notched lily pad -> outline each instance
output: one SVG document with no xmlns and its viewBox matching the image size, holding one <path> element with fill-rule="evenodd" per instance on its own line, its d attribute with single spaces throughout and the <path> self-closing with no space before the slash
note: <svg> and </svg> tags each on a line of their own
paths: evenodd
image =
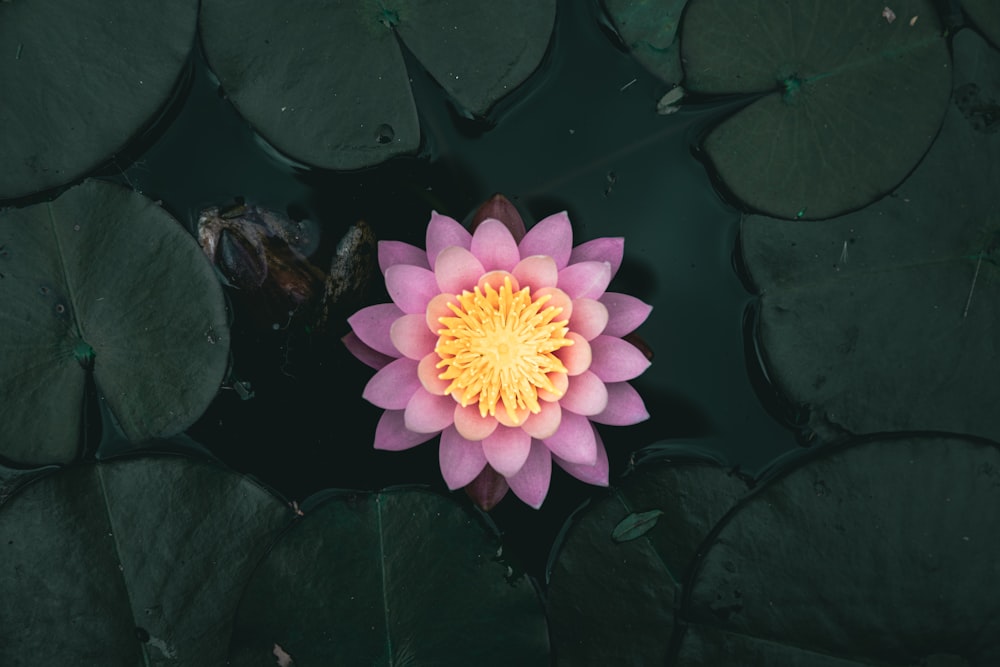
<svg viewBox="0 0 1000 667">
<path fill-rule="evenodd" d="M 678 32 L 682 11 L 689 0 L 604 0 L 605 7 L 623 41 L 638 61 L 659 78 L 668 83 L 679 83 L 683 77 Z"/>
<path fill-rule="evenodd" d="M 704 141 L 705 153 L 732 194 L 751 209 L 787 219 L 825 219 L 869 204 L 896 187 L 916 165 L 938 133 L 950 97 L 951 71 L 948 51 L 932 0 L 902 0 L 891 4 L 897 18 L 890 23 L 882 14 L 883 6 L 867 0 L 733 3 L 729 0 L 691 0 L 684 16 L 681 45 L 688 91 L 710 94 L 744 93 L 757 98 L 713 129 Z"/>
<path fill-rule="evenodd" d="M 106 0 L 79 2 L 71 0 L 49 0 L 40 3 L 11 0 L 0 2 L 0 88 L 3 92 L 0 117 L 0 200 L 26 196 L 75 181 L 110 158 L 151 121 L 175 88 L 194 41 L 198 0 L 177 0 L 167 3 L 123 3 Z"/>
<path fill-rule="evenodd" d="M 231 650 L 231 665 L 274 665 L 278 647 L 297 665 L 437 664 L 474 665 L 549 665 L 546 624 L 535 589 L 526 577 L 512 578 L 508 567 L 498 559 L 499 539 L 478 514 L 444 497 L 424 491 L 398 490 L 336 497 L 314 508 L 307 502 L 304 517 L 275 546 L 253 576 L 239 608 Z"/>
<path fill-rule="evenodd" d="M 291 511 L 277 498 L 244 477 L 208 463 L 182 457 L 147 457 L 87 465 L 56 472 L 30 483 L 0 506 L 0 542 L 3 546 L 0 581 L 4 604 L 0 606 L 0 665 L 183 665 L 213 667 L 223 663 L 237 601 L 256 562 L 281 527 L 291 520 Z"/>
<path fill-rule="evenodd" d="M 604 498 L 580 510 L 568 523 L 563 541 L 553 553 L 548 594 L 548 613 L 557 665 L 664 664 L 674 627 L 674 613 L 681 594 L 680 586 L 704 537 L 747 490 L 747 479 L 710 460 L 697 462 L 680 452 L 685 463 L 669 462 L 676 450 L 663 452 L 660 460 L 640 465 Z M 624 540 L 616 539 L 614 534 L 624 527 Z M 638 513 L 636 508 L 656 508 Z M 623 642 L 623 627 L 628 639 Z"/>
<path fill-rule="evenodd" d="M 196 242 L 179 223 L 151 200 L 115 185 L 89 180 L 51 202 L 0 212 L 0 347 L 7 351 L 0 357 L 0 457 L 31 464 L 72 461 L 83 439 L 84 413 L 96 407 L 87 404 L 89 373 L 121 431 L 132 441 L 169 436 L 184 430 L 200 416 L 218 390 L 228 361 L 229 335 L 221 289 Z"/>
<path fill-rule="evenodd" d="M 820 451 L 764 485 L 722 521 L 709 542 L 693 576 L 681 612 L 688 626 L 671 665 L 790 665 L 842 667 L 866 665 L 1000 665 L 1000 574 L 995 563 L 1000 543 L 1000 450 L 992 443 L 943 436 L 871 439 L 846 447 Z"/>
<path fill-rule="evenodd" d="M 861 211 L 813 226 L 749 215 L 740 232 L 744 263 L 761 295 L 756 335 L 768 378 L 790 402 L 808 408 L 808 428 L 825 441 L 841 437 L 845 431 L 858 434 L 898 430 L 934 430 L 972 434 L 1000 440 L 1000 385 L 996 381 L 995 350 L 1000 324 L 1000 216 L 996 204 L 997 166 L 1000 162 L 1000 132 L 986 132 L 970 113 L 964 97 L 956 94 L 939 138 L 918 168 L 894 194 Z M 963 30 L 953 39 L 957 89 L 974 86 L 983 99 L 1000 99 L 1000 56 L 972 31 Z"/>
<path fill-rule="evenodd" d="M 405 0 L 387 3 L 355 0 L 348 2 L 248 3 L 237 0 L 207 0 L 201 4 L 200 28 L 208 61 L 235 107 L 270 144 L 292 159 L 311 166 L 333 169 L 354 169 L 374 165 L 396 155 L 413 152 L 420 146 L 419 125 L 401 45 L 411 52 L 464 111 L 483 115 L 494 103 L 524 81 L 538 65 L 546 49 L 555 18 L 555 0 L 523 0 L 501 3 L 486 1 L 428 3 Z"/>
</svg>

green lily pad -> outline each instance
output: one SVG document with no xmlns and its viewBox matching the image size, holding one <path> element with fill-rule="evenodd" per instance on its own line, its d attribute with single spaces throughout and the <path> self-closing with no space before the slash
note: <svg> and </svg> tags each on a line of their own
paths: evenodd
<svg viewBox="0 0 1000 667">
<path fill-rule="evenodd" d="M 681 595 L 681 583 L 687 574 L 699 546 L 715 524 L 748 489 L 745 478 L 716 463 L 707 461 L 674 463 L 669 460 L 640 465 L 604 498 L 582 509 L 569 523 L 563 540 L 553 555 L 548 592 L 548 612 L 554 650 L 559 665 L 664 664 L 674 629 L 674 614 Z M 624 542 L 616 538 L 618 528 L 636 514 L 649 516 L 657 511 L 656 522 L 642 535 Z"/>
<path fill-rule="evenodd" d="M 445 497 L 424 491 L 397 491 L 336 497 L 311 510 L 307 507 L 303 519 L 285 535 L 255 573 L 240 604 L 234 633 L 230 665 L 273 665 L 280 650 L 298 665 L 545 665 L 549 664 L 546 624 L 536 592 L 527 577 L 513 577 L 508 566 L 501 562 L 498 535 L 478 514 Z"/>
<path fill-rule="evenodd" d="M 659 78 L 668 83 L 679 83 L 683 76 L 679 44 L 677 33 L 682 13 L 688 0 L 605 0 L 604 5 L 622 39 L 639 62 Z"/>
<path fill-rule="evenodd" d="M 751 209 L 782 218 L 824 219 L 870 204 L 899 184 L 923 156 L 937 134 L 950 97 L 951 73 L 948 50 L 932 0 L 902 0 L 891 4 L 897 18 L 890 23 L 882 14 L 883 6 L 870 0 L 759 2 L 732 2 L 728 0 L 691 0 L 684 16 L 681 42 L 688 90 L 708 94 L 751 93 L 756 99 L 714 128 L 704 140 L 704 152 L 732 194 Z M 911 26 L 909 17 L 920 17 Z"/>
<path fill-rule="evenodd" d="M 0 345 L 6 352 L 0 356 L 0 457 L 31 464 L 72 461 L 83 439 L 84 415 L 96 409 L 85 402 L 89 373 L 120 430 L 132 441 L 176 434 L 195 422 L 216 394 L 228 361 L 229 337 L 221 286 L 193 237 L 156 203 L 123 187 L 89 180 L 50 202 L 0 212 Z"/>
<path fill-rule="evenodd" d="M 996 203 L 997 168 L 1000 163 L 1000 135 L 966 106 L 966 96 L 956 94 L 939 138 L 919 167 L 893 195 L 859 212 L 819 224 L 802 224 L 751 216 L 743 220 L 741 240 L 744 263 L 761 296 L 756 334 L 765 371 L 778 391 L 791 402 L 808 408 L 808 428 L 827 441 L 844 433 L 871 433 L 892 430 L 934 430 L 972 434 L 1000 440 L 1000 385 L 996 381 L 995 349 L 1000 330 L 1000 217 Z M 1000 99 L 1000 56 L 973 31 L 963 30 L 954 39 L 956 90 L 975 90 L 980 99 Z"/>
<path fill-rule="evenodd" d="M 548 44 L 555 17 L 555 0 L 522 0 L 500 3 L 484 0 L 428 3 L 411 0 L 284 3 L 247 3 L 240 0 L 207 0 L 202 3 L 200 27 L 207 60 L 236 108 L 270 144 L 292 159 L 319 168 L 352 169 L 375 165 L 395 155 L 416 151 L 420 142 L 419 124 L 401 47 L 409 51 L 465 112 L 483 115 L 495 102 L 519 85 L 537 68 Z"/>
<path fill-rule="evenodd" d="M 96 0 L 84 3 L 67 0 L 39 2 L 0 1 L 0 89 L 4 92 L 0 109 L 0 200 L 26 196 L 75 181 L 115 155 L 151 121 L 175 89 L 194 40 L 198 0 L 183 0 L 166 3 L 122 3 L 109 0 Z"/>
<path fill-rule="evenodd" d="M 236 604 L 257 560 L 293 513 L 280 500 L 244 477 L 204 462 L 178 457 L 150 457 L 87 465 L 57 472 L 28 484 L 0 507 L 0 544 L 4 545 L 0 565 L 0 665 L 178 665 L 214 667 L 223 663 Z"/>
<path fill-rule="evenodd" d="M 1000 451 L 992 443 L 942 436 L 870 439 L 848 447 L 821 450 L 765 484 L 722 521 L 706 545 L 680 611 L 687 625 L 672 665 L 790 665 L 843 667 L 866 665 L 1000 665 L 1000 573 L 995 556 L 1000 548 Z"/>
<path fill-rule="evenodd" d="M 991 41 L 994 45 L 1000 47 L 1000 5 L 994 0 L 962 0 L 962 8 L 972 21 Z"/>
</svg>

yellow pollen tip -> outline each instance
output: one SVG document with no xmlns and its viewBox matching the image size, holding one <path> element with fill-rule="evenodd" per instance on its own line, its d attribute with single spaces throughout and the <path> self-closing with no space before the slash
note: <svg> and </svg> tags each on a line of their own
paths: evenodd
<svg viewBox="0 0 1000 667">
<path fill-rule="evenodd" d="M 548 293 L 532 301 L 528 286 L 515 292 L 510 277 L 506 276 L 498 291 L 488 282 L 482 290 L 477 286 L 472 292 L 465 290 L 447 305 L 455 316 L 440 316 L 439 338 L 435 350 L 441 360 L 435 366 L 443 371 L 437 377 L 451 381 L 445 391 L 445 395 L 453 395 L 463 407 L 477 402 L 481 416 L 496 416 L 497 402 L 501 402 L 507 419 L 515 425 L 522 423 L 525 413 L 539 413 L 538 391 L 543 390 L 557 397 L 563 395 L 548 376 L 553 373 L 567 373 L 566 368 L 553 352 L 574 342 L 566 336 L 569 330 L 566 321 L 553 321 L 562 311 L 562 307 L 544 306 L 552 297 Z"/>
</svg>

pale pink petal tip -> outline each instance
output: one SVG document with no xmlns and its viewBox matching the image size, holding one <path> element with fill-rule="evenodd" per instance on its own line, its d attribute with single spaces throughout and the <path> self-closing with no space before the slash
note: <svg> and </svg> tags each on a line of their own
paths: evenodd
<svg viewBox="0 0 1000 667">
<path fill-rule="evenodd" d="M 599 301 L 587 298 L 581 298 L 573 300 L 573 307 L 569 325 L 570 330 L 577 332 L 584 338 L 589 341 L 604 332 L 609 321 L 609 313 L 605 305 Z"/>
<path fill-rule="evenodd" d="M 459 246 L 469 250 L 471 244 L 472 234 L 452 217 L 442 215 L 433 210 L 426 234 L 426 253 L 432 270 L 435 266 L 436 258 L 443 249 L 450 246 Z"/>
<path fill-rule="evenodd" d="M 555 288 L 558 281 L 558 270 L 554 261 L 551 257 L 542 255 L 535 255 L 521 259 L 512 271 L 513 276 L 517 279 L 521 287 L 529 287 L 534 292 L 543 288 Z"/>
<path fill-rule="evenodd" d="M 611 292 L 606 292 L 599 300 L 608 310 L 609 320 L 604 332 L 605 334 L 620 337 L 632 332 L 646 320 L 652 310 L 652 306 L 631 295 Z"/>
<path fill-rule="evenodd" d="M 547 217 L 535 224 L 526 234 L 519 244 L 520 255 L 524 257 L 535 255 L 548 255 L 554 259 L 559 270 L 565 268 L 568 264 L 572 249 L 572 227 L 565 211 Z"/>
<path fill-rule="evenodd" d="M 615 426 L 623 426 L 632 425 L 646 420 L 650 416 L 638 391 L 627 382 L 621 382 L 607 384 L 608 402 L 604 410 L 590 419 L 595 422 Z"/>
<path fill-rule="evenodd" d="M 393 361 L 377 372 L 368 382 L 363 391 L 362 397 L 376 406 L 389 410 L 401 410 L 405 408 L 412 397 L 419 388 L 423 392 L 417 373 L 417 362 L 406 358 L 401 358 Z"/>
<path fill-rule="evenodd" d="M 580 375 L 569 378 L 569 387 L 560 402 L 562 408 L 580 415 L 589 416 L 596 415 L 604 411 L 608 404 L 609 395 L 604 382 L 594 373 L 590 371 L 586 371 Z"/>
<path fill-rule="evenodd" d="M 543 441 L 550 451 L 559 458 L 572 463 L 587 465 L 593 465 L 597 459 L 595 431 L 587 418 L 567 410 L 563 410 L 559 427 L 553 435 Z"/>
<path fill-rule="evenodd" d="M 639 349 L 630 343 L 620 338 L 606 335 L 601 335 L 590 342 L 592 357 L 590 369 L 607 383 L 627 381 L 639 376 L 652 364 Z"/>
<path fill-rule="evenodd" d="M 443 477 L 449 489 L 453 490 L 470 484 L 483 470 L 488 465 L 481 443 L 468 440 L 462 437 L 454 427 L 449 427 L 442 432 L 439 451 L 439 463 Z"/>
<path fill-rule="evenodd" d="M 603 237 L 588 241 L 574 248 L 570 257 L 570 264 L 589 261 L 609 262 L 612 276 L 616 275 L 623 261 L 624 243 L 624 237 Z"/>
<path fill-rule="evenodd" d="M 506 479 L 510 488 L 521 500 L 534 509 L 539 509 L 544 501 L 550 484 L 552 461 L 551 453 L 543 443 L 537 440 L 532 440 L 531 447 L 528 457 L 521 469 L 517 474 Z"/>
<path fill-rule="evenodd" d="M 487 465 L 482 471 L 465 489 L 468 496 L 484 511 L 491 511 L 503 498 L 509 489 L 506 479 Z"/>
<path fill-rule="evenodd" d="M 511 233 L 515 241 L 519 242 L 525 235 L 526 231 L 523 219 L 515 206 L 504 196 L 498 193 L 482 204 L 474 214 L 470 228 L 474 232 L 483 221 L 490 218 L 498 220 L 504 224 Z"/>
<path fill-rule="evenodd" d="M 558 287 L 568 294 L 573 299 L 584 297 L 595 299 L 599 299 L 604 293 L 611 280 L 611 265 L 606 262 L 587 261 L 569 265 L 560 271 Z"/>
<path fill-rule="evenodd" d="M 407 429 L 404 423 L 404 414 L 402 410 L 386 410 L 376 426 L 374 448 L 379 450 L 396 451 L 406 450 L 429 440 L 435 435 L 429 434 L 416 433 Z"/>
<path fill-rule="evenodd" d="M 449 396 L 441 396 L 432 394 L 420 386 L 413 394 L 405 407 L 404 423 L 406 428 L 415 432 L 436 434 L 453 424 L 453 419 L 455 400 Z"/>
<path fill-rule="evenodd" d="M 435 275 L 432 271 L 411 265 L 399 264 L 388 268 L 385 275 L 385 281 L 387 290 L 394 303 L 406 314 L 425 313 L 428 304 L 433 297 L 437 296 L 440 292 Z"/>
<path fill-rule="evenodd" d="M 589 465 L 569 462 L 557 456 L 553 456 L 554 461 L 569 474 L 583 482 L 597 486 L 608 486 L 609 478 L 609 464 L 606 450 L 600 437 L 596 430 L 592 427 L 596 444 L 596 461 Z"/>
<path fill-rule="evenodd" d="M 442 293 L 459 294 L 468 289 L 478 281 L 485 271 L 483 264 L 472 252 L 459 246 L 450 246 L 439 253 L 436 262 L 434 272 L 439 289 Z"/>
<path fill-rule="evenodd" d="M 390 332 L 393 322 L 404 314 L 395 304 L 387 303 L 369 306 L 360 310 L 349 317 L 348 322 L 353 331 L 364 344 L 375 351 L 394 358 L 398 358 L 400 354 L 392 342 Z"/>
<path fill-rule="evenodd" d="M 378 260 L 380 269 L 384 275 L 385 271 L 391 266 L 398 264 L 407 264 L 429 269 L 426 252 L 420 248 L 404 242 L 388 240 L 378 242 Z"/>
<path fill-rule="evenodd" d="M 481 442 L 487 460 L 492 468 L 505 477 L 509 477 L 517 473 L 524 464 L 529 454 L 531 439 L 529 435 L 520 428 L 513 428 L 501 426 Z"/>
<path fill-rule="evenodd" d="M 418 361 L 434 351 L 439 336 L 432 333 L 427 327 L 425 314 L 407 314 L 397 319 L 390 328 L 390 337 L 396 349 L 406 357 Z"/>
<path fill-rule="evenodd" d="M 486 271 L 500 270 L 511 272 L 521 258 L 517 243 L 506 226 L 500 221 L 493 219 L 487 219 L 480 224 L 473 235 L 470 250 L 481 262 Z"/>
<path fill-rule="evenodd" d="M 378 370 L 389 364 L 394 358 L 377 351 L 366 345 L 352 330 L 341 339 L 348 351 L 359 360 L 373 369 Z"/>
</svg>

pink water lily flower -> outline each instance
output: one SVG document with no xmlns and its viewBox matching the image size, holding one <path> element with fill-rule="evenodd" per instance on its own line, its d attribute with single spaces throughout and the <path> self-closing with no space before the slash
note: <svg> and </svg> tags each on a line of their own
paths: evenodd
<svg viewBox="0 0 1000 667">
<path fill-rule="evenodd" d="M 426 233 L 426 250 L 399 241 L 380 241 L 377 255 L 392 302 L 363 308 L 348 319 L 353 330 L 343 340 L 354 356 L 377 370 L 362 396 L 385 411 L 375 430 L 375 448 L 395 451 L 414 447 L 440 434 L 439 458 L 442 476 L 450 489 L 464 488 L 483 509 L 491 509 L 510 489 L 529 506 L 540 507 L 548 491 L 553 460 L 571 475 L 589 484 L 608 485 L 608 457 L 594 423 L 630 425 L 649 418 L 642 399 L 628 381 L 643 373 L 650 363 L 640 350 L 622 338 L 645 321 L 652 307 L 633 296 L 605 291 L 623 258 L 623 238 L 598 238 L 573 248 L 571 223 L 565 211 L 540 220 L 529 232 L 511 203 L 499 195 L 480 207 L 471 233 L 454 219 L 433 212 Z"/>
</svg>

